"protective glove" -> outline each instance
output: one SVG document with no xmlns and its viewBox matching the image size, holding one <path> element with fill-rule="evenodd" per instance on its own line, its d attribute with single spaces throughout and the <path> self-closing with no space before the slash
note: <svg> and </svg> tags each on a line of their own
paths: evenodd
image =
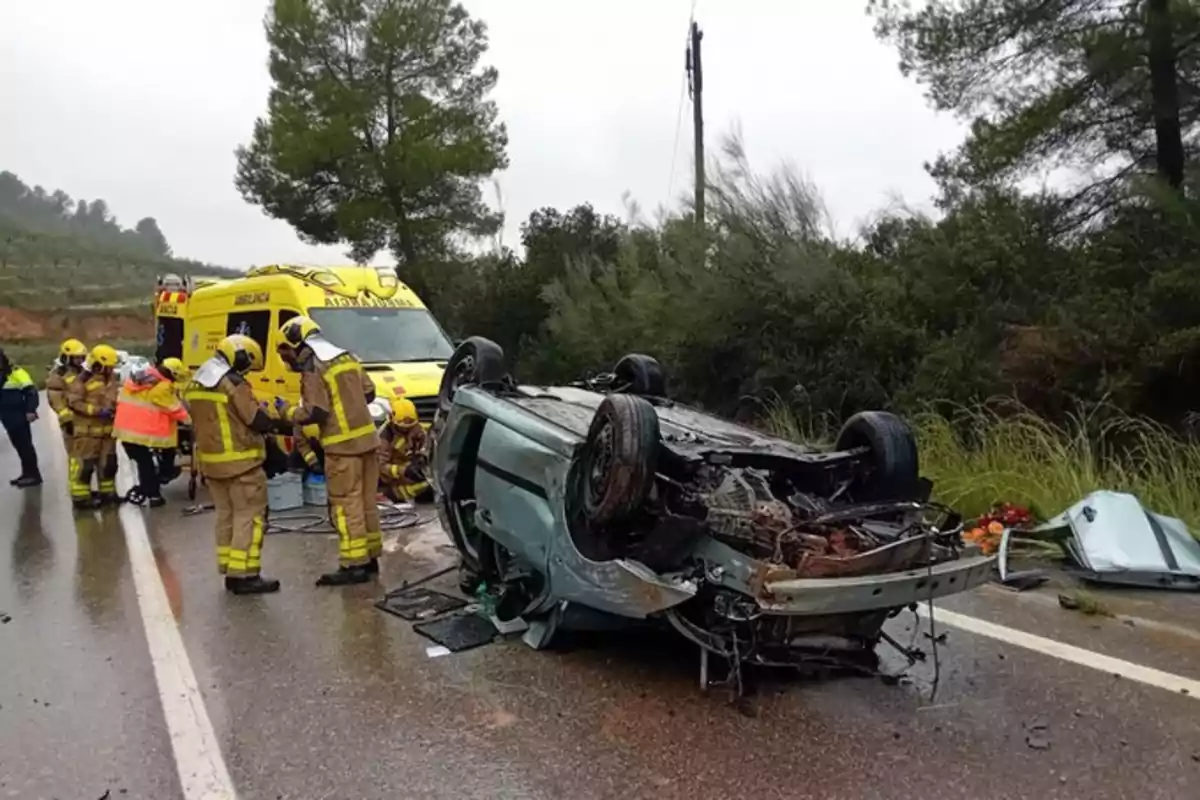
<svg viewBox="0 0 1200 800">
<path fill-rule="evenodd" d="M 315 456 L 310 459 L 306 459 L 306 464 L 310 473 L 316 475 L 323 475 L 324 472 L 319 460 Z"/>
<path fill-rule="evenodd" d="M 280 419 L 290 422 L 294 419 L 295 410 L 287 400 L 277 397 L 274 401 L 274 408 Z"/>
<path fill-rule="evenodd" d="M 97 418 L 103 420 L 109 420 L 113 419 L 114 415 L 114 411 L 110 409 L 103 409 L 97 413 Z"/>
</svg>

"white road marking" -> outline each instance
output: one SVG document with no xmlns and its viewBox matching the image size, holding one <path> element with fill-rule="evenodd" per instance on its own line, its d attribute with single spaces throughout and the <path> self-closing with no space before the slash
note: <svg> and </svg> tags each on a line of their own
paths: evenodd
<svg viewBox="0 0 1200 800">
<path fill-rule="evenodd" d="M 938 607 L 934 610 L 936 622 L 1047 655 L 1058 659 L 1122 677 L 1196 699 L 1200 699 L 1200 681 L 1194 680 L 1057 641 Z M 917 612 L 923 617 L 929 617 L 928 605 L 920 604 Z"/>
<path fill-rule="evenodd" d="M 156 565 L 142 513 L 138 507 L 125 504 L 120 508 L 120 519 L 124 530 L 138 602 L 165 719 L 169 733 L 184 800 L 236 800 L 236 794 L 207 711 Z M 119 484 L 123 495 L 132 483 L 126 474 L 130 466 L 126 461 L 122 466 Z"/>
</svg>

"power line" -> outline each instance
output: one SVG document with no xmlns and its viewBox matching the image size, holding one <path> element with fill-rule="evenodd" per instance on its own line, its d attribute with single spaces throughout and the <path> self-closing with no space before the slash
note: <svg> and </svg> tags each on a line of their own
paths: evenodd
<svg viewBox="0 0 1200 800">
<path fill-rule="evenodd" d="M 681 131 L 683 102 L 688 82 L 688 74 L 686 69 L 680 78 L 680 88 L 677 109 L 677 123 L 675 131 L 667 193 L 667 204 L 671 202 L 679 142 Z M 692 0 L 685 38 L 685 50 L 690 47 L 692 26 L 694 21 L 696 7 L 698 0 Z"/>
</svg>

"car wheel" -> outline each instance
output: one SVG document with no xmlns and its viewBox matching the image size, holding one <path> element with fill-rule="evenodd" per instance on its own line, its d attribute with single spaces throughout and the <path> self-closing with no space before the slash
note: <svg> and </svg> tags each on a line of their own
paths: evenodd
<svg viewBox="0 0 1200 800">
<path fill-rule="evenodd" d="M 616 394 L 607 396 L 599 406 L 593 419 L 581 454 L 582 512 L 590 526 L 604 526 L 626 520 L 643 506 L 653 486 L 659 441 L 659 421 L 654 407 L 645 399 L 633 395 Z"/>
<path fill-rule="evenodd" d="M 869 447 L 871 470 L 854 492 L 856 499 L 864 501 L 916 500 L 921 495 L 918 454 L 915 437 L 909 425 L 896 415 L 878 411 L 859 412 L 846 421 L 838 435 L 835 450 L 846 450 L 861 447 Z"/>
<path fill-rule="evenodd" d="M 619 360 L 613 370 L 617 385 L 625 385 L 625 391 L 631 394 L 649 397 L 666 397 L 664 372 L 659 362 L 652 357 L 641 354 L 629 354 Z"/>
<path fill-rule="evenodd" d="M 443 413 L 448 413 L 451 407 L 454 395 L 458 388 L 466 385 L 495 383 L 503 380 L 507 374 L 503 351 L 497 344 L 486 338 L 475 336 L 464 340 L 455 350 L 447 364 L 440 384 L 438 398 L 438 409 Z"/>
</svg>

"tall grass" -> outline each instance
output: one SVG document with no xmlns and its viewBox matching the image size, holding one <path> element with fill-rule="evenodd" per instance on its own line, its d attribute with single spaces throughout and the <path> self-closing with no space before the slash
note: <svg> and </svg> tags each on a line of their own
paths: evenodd
<svg viewBox="0 0 1200 800">
<path fill-rule="evenodd" d="M 1184 440 L 1164 427 L 1100 404 L 1057 425 L 1009 402 L 965 408 L 950 416 L 928 411 L 909 417 L 919 442 L 922 473 L 934 481 L 936 497 L 967 515 L 979 515 L 999 501 L 1027 505 L 1041 519 L 1054 515 L 1093 491 L 1104 489 L 1133 493 L 1150 509 L 1185 520 L 1194 534 L 1200 534 L 1200 443 Z M 768 404 L 764 425 L 776 435 L 804 441 L 832 441 L 836 429 L 828 418 L 805 419 L 780 402 Z"/>
</svg>

